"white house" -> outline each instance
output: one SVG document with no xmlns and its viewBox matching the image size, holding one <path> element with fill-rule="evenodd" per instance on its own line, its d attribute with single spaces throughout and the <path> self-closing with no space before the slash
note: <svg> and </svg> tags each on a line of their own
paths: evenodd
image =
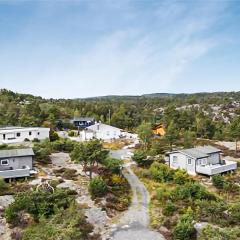
<svg viewBox="0 0 240 240">
<path fill-rule="evenodd" d="M 49 138 L 49 134 L 50 130 L 49 128 L 35 127 L 3 127 L 5 128 L 0 128 L 0 144 L 20 143 L 25 141 L 27 139 L 31 141 L 35 139 L 42 140 Z"/>
<path fill-rule="evenodd" d="M 188 149 L 178 150 L 171 152 L 167 154 L 168 156 L 169 166 L 174 169 L 182 169 L 186 170 L 189 174 L 193 175 L 200 174 L 208 175 L 209 176 L 225 172 L 232 171 L 237 169 L 237 163 L 233 161 L 223 160 L 221 154 L 221 150 L 211 146 L 199 146 L 199 147 Z"/>
<path fill-rule="evenodd" d="M 122 135 L 122 130 L 118 128 L 105 124 L 101 123 L 97 123 L 95 124 L 90 126 L 86 128 L 80 132 L 80 136 L 83 141 L 88 140 L 94 139 L 94 138 L 102 140 L 108 140 L 117 139 L 121 137 Z"/>
</svg>

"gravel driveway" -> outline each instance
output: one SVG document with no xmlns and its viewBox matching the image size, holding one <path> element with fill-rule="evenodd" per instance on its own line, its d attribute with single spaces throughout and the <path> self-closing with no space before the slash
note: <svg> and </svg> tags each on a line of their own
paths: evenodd
<svg viewBox="0 0 240 240">
<path fill-rule="evenodd" d="M 152 231 L 148 229 L 150 219 L 149 218 L 149 212 L 148 207 L 150 198 L 147 190 L 144 185 L 132 171 L 130 166 L 126 166 L 124 170 L 124 175 L 128 181 L 132 189 L 133 194 L 132 203 L 129 209 L 122 217 L 117 225 L 112 229 L 112 233 L 109 239 L 116 240 L 126 240 L 130 239 L 137 240 L 162 240 L 166 239 L 158 232 Z"/>
</svg>

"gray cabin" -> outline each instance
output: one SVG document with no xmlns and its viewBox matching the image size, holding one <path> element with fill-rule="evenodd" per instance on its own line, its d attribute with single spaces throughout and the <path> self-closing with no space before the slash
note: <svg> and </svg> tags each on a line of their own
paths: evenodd
<svg viewBox="0 0 240 240">
<path fill-rule="evenodd" d="M 33 148 L 26 148 L 24 149 L 18 149 L 4 150 L 0 150 L 0 177 L 7 179 L 22 177 L 29 177 L 33 168 L 33 161 L 34 153 L 32 149 Z"/>
<path fill-rule="evenodd" d="M 233 161 L 223 160 L 221 154 L 221 150 L 211 146 L 200 146 L 195 148 L 185 149 L 178 150 L 168 153 L 168 158 L 169 166 L 174 169 L 181 169 L 186 170 L 189 174 L 193 175 L 200 174 L 211 176 L 216 174 L 220 174 L 225 172 L 232 171 L 237 169 L 237 163 Z"/>
</svg>

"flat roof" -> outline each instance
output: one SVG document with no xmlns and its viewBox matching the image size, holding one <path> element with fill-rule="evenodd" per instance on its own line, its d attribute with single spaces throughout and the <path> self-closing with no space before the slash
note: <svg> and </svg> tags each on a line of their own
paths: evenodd
<svg viewBox="0 0 240 240">
<path fill-rule="evenodd" d="M 0 132 L 4 133 L 18 131 L 30 131 L 39 130 L 43 130 L 50 131 L 50 128 L 40 127 L 16 127 L 11 126 L 7 127 L 0 127 Z"/>
</svg>

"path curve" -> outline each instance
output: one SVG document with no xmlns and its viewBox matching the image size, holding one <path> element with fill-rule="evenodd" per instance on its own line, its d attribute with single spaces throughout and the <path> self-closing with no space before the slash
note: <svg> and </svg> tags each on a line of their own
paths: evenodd
<svg viewBox="0 0 240 240">
<path fill-rule="evenodd" d="M 125 213 L 120 220 L 119 223 L 115 229 L 113 229 L 110 239 L 115 240 L 126 240 L 130 239 L 137 240 L 162 240 L 166 239 L 158 232 L 152 231 L 148 228 L 150 220 L 148 207 L 150 199 L 148 191 L 144 185 L 133 172 L 129 166 L 125 166 L 123 173 L 130 185 L 132 189 L 133 194 L 132 203 L 129 209 Z"/>
</svg>

